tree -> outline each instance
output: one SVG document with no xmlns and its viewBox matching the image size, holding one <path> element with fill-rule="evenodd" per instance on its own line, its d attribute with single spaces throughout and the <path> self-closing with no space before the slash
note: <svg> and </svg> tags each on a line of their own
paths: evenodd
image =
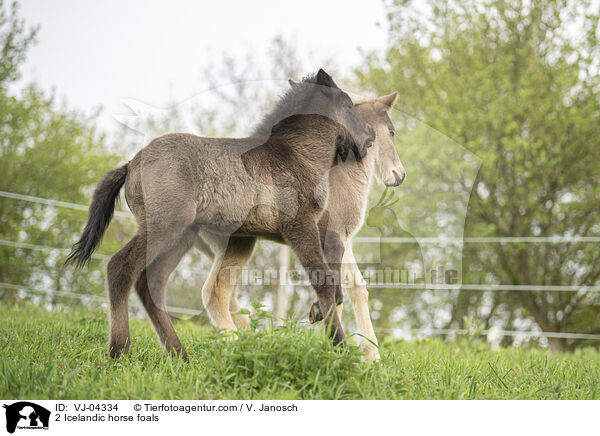
<svg viewBox="0 0 600 436">
<path fill-rule="evenodd" d="M 119 158 L 109 152 L 104 136 L 98 133 L 94 127 L 95 115 L 88 116 L 57 105 L 53 96 L 48 96 L 34 85 L 27 86 L 17 95 L 9 94 L 7 84 L 19 77 L 19 68 L 25 58 L 26 51 L 34 39 L 35 29 L 26 30 L 23 22 L 17 15 L 17 5 L 13 2 L 8 9 L 0 1 L 0 42 L 3 52 L 0 65 L 0 191 L 84 204 L 88 204 L 93 186 L 107 170 L 117 164 Z M 88 293 L 102 289 L 101 277 L 90 270 L 75 274 L 63 267 L 65 256 L 70 245 L 75 242 L 85 222 L 85 212 L 56 207 L 0 196 L 1 221 L 0 232 L 0 281 L 6 283 Z M 121 227 L 116 226 L 106 238 L 106 244 L 114 246 Z M 36 245 L 38 249 L 16 248 L 9 243 Z M 15 292 L 5 292 L 3 300 L 14 298 Z M 64 250 L 46 249 L 42 247 L 64 248 Z"/>
<path fill-rule="evenodd" d="M 18 3 L 15 1 L 6 7 L 4 0 L 0 0 L 0 46 L 1 50 L 0 63 L 0 86 L 20 78 L 18 66 L 24 61 L 27 50 L 35 40 L 38 28 L 32 28 L 26 29 L 23 20 L 18 17 Z"/>
<path fill-rule="evenodd" d="M 370 56 L 367 66 L 356 71 L 360 84 L 379 93 L 399 90 L 404 112 L 450 137 L 483 160 L 470 201 L 465 228 L 466 236 L 511 236 L 597 235 L 600 230 L 600 188 L 598 182 L 600 166 L 600 75 L 599 13 L 597 3 L 586 1 L 575 2 L 548 0 L 530 2 L 519 0 L 446 1 L 430 0 L 424 6 L 408 1 L 393 1 L 388 6 L 390 45 L 384 57 Z M 488 325 L 516 328 L 529 320 L 546 332 L 597 332 L 600 328 L 597 294 L 585 291 L 585 286 L 597 284 L 600 279 L 600 252 L 595 243 L 568 242 L 537 244 L 491 244 L 467 245 L 463 262 L 463 283 L 503 283 L 515 285 L 572 285 L 582 287 L 578 292 L 461 292 L 451 296 L 452 311 L 448 326 L 463 327 L 463 316 L 482 316 Z M 576 341 L 555 338 L 548 341 L 552 350 L 563 350 L 576 345 Z M 423 204 L 417 200 L 403 207 L 418 208 Z M 448 171 L 442 161 L 437 170 Z"/>
</svg>

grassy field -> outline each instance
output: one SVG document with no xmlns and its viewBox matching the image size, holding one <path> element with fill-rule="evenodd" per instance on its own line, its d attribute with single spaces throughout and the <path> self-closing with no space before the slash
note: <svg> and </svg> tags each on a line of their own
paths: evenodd
<svg viewBox="0 0 600 436">
<path fill-rule="evenodd" d="M 157 342 L 149 321 L 131 320 L 132 345 L 130 354 L 115 363 L 106 354 L 107 321 L 105 313 L 80 310 L 73 312 L 47 312 L 30 305 L 9 308 L 0 303 L 0 399 L 287 399 L 600 399 L 600 351 L 592 349 L 581 350 L 573 354 L 548 355 L 544 350 L 524 350 L 515 348 L 492 350 L 482 342 L 473 339 L 450 343 L 435 340 L 384 343 L 381 347 L 381 364 L 361 364 L 356 348 L 341 352 L 333 349 L 319 329 L 307 329 L 301 326 L 289 326 L 273 330 L 241 333 L 238 341 L 225 341 L 219 332 L 187 322 L 178 322 L 176 328 L 190 356 L 189 365 L 167 355 Z"/>
</svg>

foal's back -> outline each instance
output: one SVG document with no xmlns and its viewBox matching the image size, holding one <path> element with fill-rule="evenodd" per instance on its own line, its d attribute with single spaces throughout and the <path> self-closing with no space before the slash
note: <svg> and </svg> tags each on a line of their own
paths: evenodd
<svg viewBox="0 0 600 436">
<path fill-rule="evenodd" d="M 264 144 L 264 138 L 210 138 L 181 133 L 172 133 L 156 138 L 130 161 L 125 186 L 125 198 L 139 224 L 146 224 L 146 216 L 156 218 L 173 212 L 165 209 L 193 203 L 196 211 L 195 224 L 199 226 L 210 226 L 213 230 L 230 234 L 241 226 L 249 212 L 259 199 L 265 204 L 281 203 L 285 201 L 275 187 L 263 182 L 256 182 L 244 166 L 244 154 Z"/>
</svg>

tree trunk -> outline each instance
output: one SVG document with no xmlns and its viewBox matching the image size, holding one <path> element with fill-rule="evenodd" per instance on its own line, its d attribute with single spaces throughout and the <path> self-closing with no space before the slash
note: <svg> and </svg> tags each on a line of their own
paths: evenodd
<svg viewBox="0 0 600 436">
<path fill-rule="evenodd" d="M 287 318 L 288 306 L 288 288 L 291 287 L 287 283 L 287 276 L 289 268 L 290 250 L 289 246 L 285 245 L 282 245 L 279 252 L 279 282 L 276 294 L 274 308 L 274 325 L 279 326 L 283 325 L 283 320 Z"/>
<path fill-rule="evenodd" d="M 568 351 L 569 349 L 568 345 L 565 338 L 547 338 L 548 340 L 549 348 L 552 353 Z"/>
</svg>

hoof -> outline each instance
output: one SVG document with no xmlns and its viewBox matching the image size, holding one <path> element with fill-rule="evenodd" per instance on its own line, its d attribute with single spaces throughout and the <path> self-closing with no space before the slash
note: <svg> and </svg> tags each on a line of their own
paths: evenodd
<svg viewBox="0 0 600 436">
<path fill-rule="evenodd" d="M 123 349 L 116 349 L 112 347 L 109 350 L 109 356 L 114 360 L 118 360 L 123 354 L 127 352 L 127 350 Z"/>
<path fill-rule="evenodd" d="M 251 330 L 251 326 L 250 319 L 248 315 L 243 314 L 241 315 L 232 315 L 232 317 L 236 326 L 239 330 Z"/>
<path fill-rule="evenodd" d="M 312 324 L 316 323 L 323 320 L 323 316 L 322 315 L 319 307 L 318 302 L 314 302 L 311 307 L 310 309 L 309 316 L 309 322 Z"/>
<path fill-rule="evenodd" d="M 110 340 L 108 349 L 109 355 L 112 359 L 117 360 L 121 357 L 121 355 L 129 351 L 129 347 L 130 341 L 128 337 L 126 340 L 122 341 Z"/>
<path fill-rule="evenodd" d="M 182 361 L 186 363 L 189 363 L 189 358 L 187 352 L 186 353 L 185 349 L 182 348 L 179 350 L 173 350 L 169 353 L 173 356 L 176 357 L 181 358 Z"/>
<path fill-rule="evenodd" d="M 237 330 L 229 329 L 223 329 L 222 332 L 221 340 L 224 342 L 228 343 L 236 341 L 239 339 L 237 332 Z"/>
<path fill-rule="evenodd" d="M 363 352 L 363 356 L 361 357 L 361 361 L 366 362 L 379 362 L 381 358 L 377 349 L 375 348 L 367 348 L 362 350 Z"/>
</svg>

